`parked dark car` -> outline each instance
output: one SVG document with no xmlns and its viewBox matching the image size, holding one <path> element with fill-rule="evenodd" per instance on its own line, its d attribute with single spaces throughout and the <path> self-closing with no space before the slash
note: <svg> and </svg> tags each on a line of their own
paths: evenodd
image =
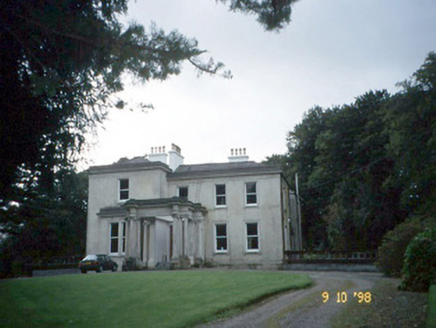
<svg viewBox="0 0 436 328">
<path fill-rule="evenodd" d="M 92 271 L 101 272 L 104 270 L 108 270 L 117 271 L 118 267 L 117 263 L 110 259 L 107 255 L 101 254 L 88 254 L 84 259 L 80 261 L 79 265 L 79 269 L 80 269 L 82 273 L 87 273 L 87 271 Z"/>
</svg>

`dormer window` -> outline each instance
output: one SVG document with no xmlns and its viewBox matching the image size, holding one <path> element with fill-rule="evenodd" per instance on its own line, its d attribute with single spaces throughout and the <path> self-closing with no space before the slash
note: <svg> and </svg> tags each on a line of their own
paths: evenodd
<svg viewBox="0 0 436 328">
<path fill-rule="evenodd" d="M 119 182 L 119 200 L 121 201 L 128 200 L 129 198 L 129 179 L 120 179 Z"/>
</svg>

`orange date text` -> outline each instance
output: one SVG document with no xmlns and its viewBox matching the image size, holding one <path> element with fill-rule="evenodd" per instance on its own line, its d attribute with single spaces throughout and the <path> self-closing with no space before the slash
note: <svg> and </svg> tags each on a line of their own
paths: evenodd
<svg viewBox="0 0 436 328">
<path fill-rule="evenodd" d="M 322 300 L 324 304 L 330 300 L 335 301 L 338 303 L 347 303 L 350 299 L 354 299 L 355 300 L 359 303 L 367 303 L 367 304 L 371 303 L 372 299 L 372 295 L 370 291 L 355 291 L 349 294 L 347 292 L 343 291 L 339 291 L 335 293 L 333 293 L 330 297 L 330 293 L 324 290 L 321 294 Z"/>
</svg>

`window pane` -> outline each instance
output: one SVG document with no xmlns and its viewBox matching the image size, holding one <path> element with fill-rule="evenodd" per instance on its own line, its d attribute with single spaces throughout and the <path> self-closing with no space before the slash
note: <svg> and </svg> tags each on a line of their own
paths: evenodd
<svg viewBox="0 0 436 328">
<path fill-rule="evenodd" d="M 216 236 L 225 236 L 223 237 L 227 236 L 226 225 L 227 224 L 220 224 L 216 225 Z"/>
<path fill-rule="evenodd" d="M 120 182 L 120 190 L 127 189 L 129 189 L 129 179 L 121 179 Z"/>
<path fill-rule="evenodd" d="M 111 224 L 111 237 L 118 237 L 119 225 L 118 223 L 115 223 Z"/>
<path fill-rule="evenodd" d="M 225 185 L 216 185 L 216 195 L 225 195 L 226 191 L 225 189 Z"/>
<path fill-rule="evenodd" d="M 123 222 L 120 224 L 122 225 L 121 230 L 122 228 L 122 236 L 125 237 L 126 235 L 126 224 L 127 223 Z"/>
<path fill-rule="evenodd" d="M 120 191 L 120 200 L 124 200 L 129 199 L 129 191 L 127 190 L 123 190 L 125 191 Z"/>
<path fill-rule="evenodd" d="M 249 182 L 251 183 L 246 183 L 246 190 L 247 194 L 250 193 L 256 193 L 256 183 L 254 182 Z"/>
<path fill-rule="evenodd" d="M 187 198 L 188 196 L 188 187 L 179 187 L 179 197 L 182 197 Z"/>
<path fill-rule="evenodd" d="M 248 237 L 247 240 L 247 249 L 250 250 L 258 249 L 259 248 L 258 243 L 258 237 Z"/>
<path fill-rule="evenodd" d="M 217 238 L 217 250 L 227 250 L 227 238 Z"/>
<path fill-rule="evenodd" d="M 118 253 L 118 238 L 114 238 L 112 239 L 111 240 L 111 248 L 110 252 L 113 253 Z"/>
<path fill-rule="evenodd" d="M 226 200 L 225 196 L 217 196 L 216 201 L 216 205 L 226 205 Z"/>
<path fill-rule="evenodd" d="M 257 223 L 248 223 L 247 226 L 247 236 L 257 236 L 258 234 L 257 227 Z"/>
<path fill-rule="evenodd" d="M 122 243 L 121 248 L 122 246 L 121 252 L 124 253 L 125 253 L 126 235 L 126 224 L 127 223 L 123 222 L 121 224 L 122 233 L 121 231 L 122 239 Z"/>
<path fill-rule="evenodd" d="M 257 198 L 256 194 L 252 195 L 247 195 L 247 204 L 256 204 L 257 202 Z"/>
</svg>

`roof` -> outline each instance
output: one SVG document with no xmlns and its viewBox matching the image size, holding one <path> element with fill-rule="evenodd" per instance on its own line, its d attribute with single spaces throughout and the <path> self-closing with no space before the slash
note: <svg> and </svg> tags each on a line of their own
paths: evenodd
<svg viewBox="0 0 436 328">
<path fill-rule="evenodd" d="M 182 197 L 173 197 L 169 198 L 149 199 L 139 199 L 141 200 L 133 199 L 128 200 L 120 206 L 102 207 L 97 215 L 102 218 L 109 217 L 126 217 L 128 214 L 127 208 L 131 207 L 163 207 L 173 205 L 178 205 L 191 207 L 197 210 L 202 211 L 206 211 L 205 207 L 204 207 L 199 203 L 194 203 Z"/>
<path fill-rule="evenodd" d="M 151 161 L 142 156 L 138 156 L 131 159 L 124 157 L 118 161 L 114 163 L 109 165 L 91 166 L 88 171 L 90 175 L 91 174 L 105 173 L 118 172 L 138 170 L 147 169 L 154 169 L 159 168 L 169 172 L 171 171 L 167 165 L 161 162 L 157 161 Z"/>
<path fill-rule="evenodd" d="M 241 175 L 266 174 L 279 174 L 283 172 L 280 167 L 276 165 L 265 164 L 252 161 L 247 161 L 243 162 L 215 163 L 206 164 L 186 165 L 179 166 L 173 173 L 168 174 L 168 179 L 179 179 L 201 177 L 214 177 L 218 176 Z"/>
<path fill-rule="evenodd" d="M 100 217 L 123 217 L 127 216 L 127 212 L 125 208 L 119 207 L 103 207 L 105 208 L 101 208 L 99 213 L 96 214 Z"/>
<path fill-rule="evenodd" d="M 161 169 L 167 172 L 169 180 L 186 179 L 199 177 L 203 178 L 212 177 L 250 175 L 277 174 L 281 174 L 282 170 L 280 166 L 261 163 L 257 163 L 252 161 L 217 163 L 186 165 L 180 165 L 173 173 L 168 165 L 158 161 L 151 161 L 141 156 L 130 159 L 122 157 L 119 161 L 109 165 L 93 166 L 89 168 L 89 174 L 112 173 L 117 172 L 136 171 L 140 170 Z"/>
<path fill-rule="evenodd" d="M 170 198 L 148 199 L 140 199 L 142 200 L 131 199 L 125 202 L 123 206 L 125 208 L 138 206 L 139 207 L 146 206 L 150 207 L 155 206 L 162 206 L 175 205 L 190 206 L 196 209 L 201 210 L 206 210 L 200 203 L 194 203 L 182 197 L 172 197 Z"/>
</svg>

